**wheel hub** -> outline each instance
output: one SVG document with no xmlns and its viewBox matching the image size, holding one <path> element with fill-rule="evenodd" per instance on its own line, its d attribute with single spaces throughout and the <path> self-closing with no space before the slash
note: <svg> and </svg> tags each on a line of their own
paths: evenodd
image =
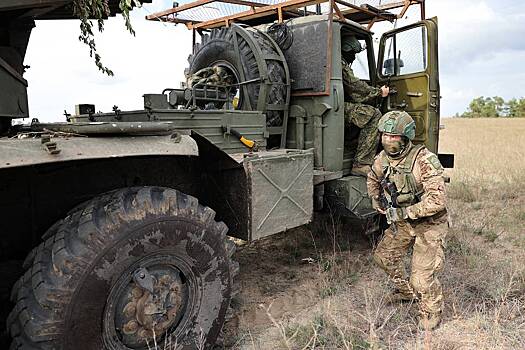
<svg viewBox="0 0 525 350">
<path fill-rule="evenodd" d="M 177 325 L 185 311 L 188 290 L 186 286 L 181 279 L 181 272 L 174 266 L 162 266 L 142 267 L 134 271 L 132 281 L 128 280 L 119 286 L 117 295 L 113 318 L 115 331 L 120 341 L 129 348 L 136 349 L 142 348 L 152 342 L 154 338 L 158 341 L 170 332 L 171 328 Z"/>
</svg>

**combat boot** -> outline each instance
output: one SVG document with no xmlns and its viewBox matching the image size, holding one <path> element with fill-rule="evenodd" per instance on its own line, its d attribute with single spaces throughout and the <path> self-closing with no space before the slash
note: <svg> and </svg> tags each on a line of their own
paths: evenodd
<svg viewBox="0 0 525 350">
<path fill-rule="evenodd" d="M 420 329 L 429 331 L 434 329 L 438 327 L 441 321 L 441 314 L 439 313 L 423 313 L 420 317 L 419 319 L 418 326 Z"/>
<path fill-rule="evenodd" d="M 371 169 L 371 166 L 366 164 L 361 164 L 357 163 L 355 164 L 354 164 L 351 170 L 351 175 L 366 177 L 368 177 L 367 176 Z"/>
<path fill-rule="evenodd" d="M 389 304 L 393 304 L 407 302 L 415 302 L 418 300 L 415 294 L 404 293 L 400 291 L 396 290 L 386 297 L 386 302 Z"/>
</svg>

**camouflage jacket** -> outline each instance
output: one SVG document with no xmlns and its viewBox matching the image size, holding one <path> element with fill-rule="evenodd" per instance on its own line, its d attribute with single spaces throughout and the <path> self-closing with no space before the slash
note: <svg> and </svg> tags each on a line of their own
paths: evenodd
<svg viewBox="0 0 525 350">
<path fill-rule="evenodd" d="M 217 67 L 208 67 L 201 69 L 196 72 L 187 78 L 187 85 L 190 89 L 195 85 L 199 84 L 200 85 L 206 84 L 221 85 L 227 85 L 231 83 L 231 76 L 224 74 L 221 75 Z"/>
<path fill-rule="evenodd" d="M 381 96 L 381 89 L 377 87 L 370 86 L 365 82 L 356 77 L 353 72 L 349 64 L 346 63 L 346 61 L 342 60 L 342 68 L 343 82 L 345 97 L 345 102 L 362 103 L 369 104 L 374 103 L 374 98 Z"/>
<path fill-rule="evenodd" d="M 417 202 L 406 206 L 407 213 L 410 219 L 417 219 L 431 216 L 446 211 L 446 202 L 445 187 L 443 175 L 443 169 L 436 155 L 424 147 L 422 147 L 415 157 L 412 169 L 412 173 L 418 193 Z M 381 151 L 375 158 L 371 171 L 368 174 L 367 183 L 368 193 L 372 200 L 378 202 L 381 191 L 380 181 L 385 177 L 385 165 L 395 168 L 405 159 L 392 159 L 387 156 L 385 151 Z M 403 185 L 396 184 L 398 187 L 398 191 L 403 192 Z"/>
</svg>

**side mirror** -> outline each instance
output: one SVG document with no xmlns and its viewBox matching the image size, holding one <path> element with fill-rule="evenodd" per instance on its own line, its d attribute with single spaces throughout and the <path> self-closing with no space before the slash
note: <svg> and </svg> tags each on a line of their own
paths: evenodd
<svg viewBox="0 0 525 350">
<path fill-rule="evenodd" d="M 383 75 L 388 76 L 399 74 L 401 66 L 402 67 L 404 67 L 404 63 L 402 59 L 398 58 L 399 59 L 390 58 L 386 60 L 385 60 L 383 64 L 384 72 L 383 70 Z M 394 67 L 394 61 L 397 61 L 397 67 Z"/>
</svg>

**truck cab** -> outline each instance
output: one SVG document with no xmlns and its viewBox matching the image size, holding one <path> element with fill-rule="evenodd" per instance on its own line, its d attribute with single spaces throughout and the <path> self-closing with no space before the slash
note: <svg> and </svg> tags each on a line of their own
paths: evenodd
<svg viewBox="0 0 525 350">
<path fill-rule="evenodd" d="M 355 75 L 372 86 L 390 85 L 391 93 L 387 98 L 378 98 L 374 104 L 383 114 L 392 110 L 404 110 L 412 116 L 416 123 L 416 144 L 422 143 L 437 154 L 439 133 L 439 84 L 437 32 L 437 18 L 423 20 L 405 27 L 392 30 L 382 35 L 378 46 L 374 44 L 373 32 L 362 25 L 349 19 L 342 19 L 325 14 L 292 19 L 288 22 L 294 39 L 290 47 L 283 51 L 290 68 L 291 83 L 291 98 L 286 144 L 288 148 L 314 149 L 315 159 L 314 183 L 318 184 L 316 203 L 322 208 L 323 201 L 322 196 L 329 201 L 332 208 L 340 208 L 343 213 L 365 218 L 375 215 L 367 198 L 365 178 L 350 175 L 358 140 L 360 129 L 345 123 L 341 47 L 343 39 L 350 34 L 356 37 L 365 49 L 357 55 L 352 67 Z"/>
</svg>

